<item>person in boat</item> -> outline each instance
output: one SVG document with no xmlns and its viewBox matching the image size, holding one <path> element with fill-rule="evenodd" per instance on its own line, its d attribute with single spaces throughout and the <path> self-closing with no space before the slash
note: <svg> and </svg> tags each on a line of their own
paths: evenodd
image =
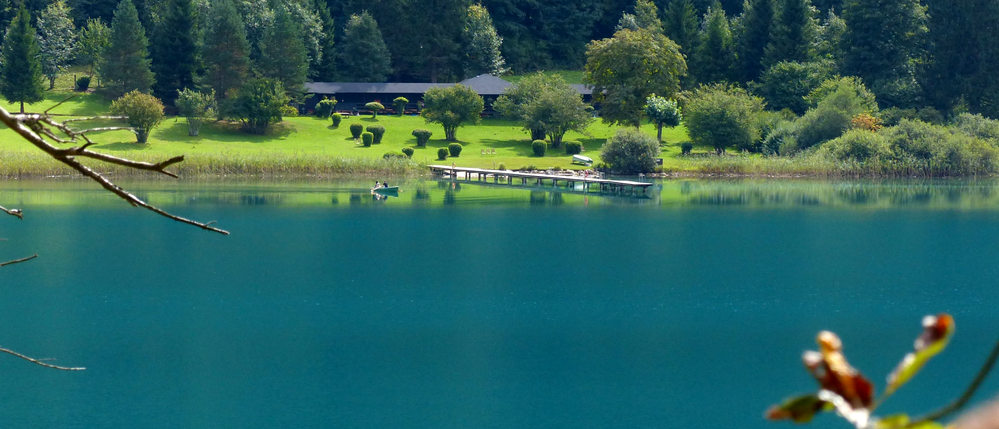
<svg viewBox="0 0 999 429">
<path fill-rule="evenodd" d="M 382 184 L 378 181 L 376 181 L 374 186 L 373 189 L 377 189 L 382 187 Z"/>
<path fill-rule="evenodd" d="M 387 188 L 389 187 L 388 183 L 386 182 L 385 181 L 382 185 L 382 187 Z"/>
</svg>

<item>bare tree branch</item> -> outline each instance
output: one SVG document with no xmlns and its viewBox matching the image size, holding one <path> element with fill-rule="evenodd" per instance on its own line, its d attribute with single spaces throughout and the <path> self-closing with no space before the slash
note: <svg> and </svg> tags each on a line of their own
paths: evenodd
<svg viewBox="0 0 999 429">
<path fill-rule="evenodd" d="M 5 267 L 3 266 L 11 265 L 28 261 L 37 258 L 38 256 L 37 254 L 31 255 L 33 256 L 12 260 L 4 262 L 0 262 L 0 267 Z"/>
<path fill-rule="evenodd" d="M 931 421 L 936 421 L 945 417 L 961 409 L 970 399 L 992 369 L 999 358 L 999 342 L 997 342 L 983 365 L 978 372 L 972 382 L 961 396 L 956 400 L 950 404 L 938 410 L 920 418 L 912 421 L 907 427 L 913 427 Z"/>
<path fill-rule="evenodd" d="M 18 209 L 8 209 L 2 206 L 0 206 L 0 211 L 2 211 L 8 214 L 20 218 L 18 219 L 23 219 L 23 214 L 22 210 Z"/>
<path fill-rule="evenodd" d="M 87 368 L 81 367 L 66 367 L 50 364 L 34 358 L 29 357 L 20 353 L 4 348 L 0 347 L 0 352 L 6 353 L 27 361 L 44 367 L 54 369 L 68 371 L 81 371 Z"/>
<path fill-rule="evenodd" d="M 94 144 L 83 132 L 70 129 L 65 122 L 61 123 L 51 120 L 47 115 L 33 114 L 13 115 L 0 107 L 0 121 L 19 134 L 29 142 L 55 159 L 97 182 L 104 188 L 135 206 L 144 208 L 160 215 L 176 221 L 196 226 L 206 230 L 228 235 L 228 231 L 212 226 L 213 222 L 200 222 L 174 215 L 147 203 L 81 163 L 75 158 L 84 157 L 136 169 L 156 172 L 176 178 L 178 176 L 165 168 L 184 160 L 182 155 L 155 164 L 126 159 L 91 151 L 87 148 Z M 46 129 L 46 124 L 64 132 L 74 142 L 78 136 L 87 142 L 80 146 L 64 149 L 53 146 L 39 134 L 52 135 L 51 130 Z M 121 117 L 98 117 L 98 119 L 121 119 Z M 36 131 L 44 128 L 46 131 Z"/>
</svg>

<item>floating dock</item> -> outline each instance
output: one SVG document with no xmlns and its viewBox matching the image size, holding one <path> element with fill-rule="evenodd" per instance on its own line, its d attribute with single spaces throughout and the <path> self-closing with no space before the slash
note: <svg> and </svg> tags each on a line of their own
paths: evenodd
<svg viewBox="0 0 999 429">
<path fill-rule="evenodd" d="M 504 183 L 516 186 L 515 179 L 520 179 L 520 185 L 531 183 L 542 185 L 548 181 L 557 188 L 561 183 L 570 188 L 574 188 L 577 183 L 582 184 L 583 190 L 589 190 L 593 185 L 597 185 L 600 191 L 604 192 L 627 193 L 643 193 L 654 184 L 646 182 L 610 179 L 605 179 L 575 176 L 566 176 L 551 174 L 513 171 L 509 170 L 495 170 L 465 167 L 459 167 L 440 165 L 430 165 L 429 168 L 434 175 L 442 176 L 447 175 L 456 179 L 461 173 L 466 181 L 473 181 L 488 182 L 491 178 L 493 183 Z"/>
</svg>

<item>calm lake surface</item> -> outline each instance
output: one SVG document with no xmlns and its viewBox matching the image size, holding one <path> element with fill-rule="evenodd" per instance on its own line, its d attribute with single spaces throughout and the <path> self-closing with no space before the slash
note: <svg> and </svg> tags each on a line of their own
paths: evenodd
<svg viewBox="0 0 999 429">
<path fill-rule="evenodd" d="M 527 428 L 546 427 L 783 428 L 791 425 L 763 421 L 764 409 L 783 398 L 816 389 L 799 360 L 820 329 L 834 330 L 842 337 L 849 360 L 881 389 L 886 375 L 912 346 L 925 313 L 953 313 L 959 328 L 949 348 L 878 411 L 927 413 L 960 395 L 999 336 L 999 182 L 913 182 L 709 181 L 667 181 L 649 198 L 638 199 L 464 183 L 404 181 L 399 197 L 377 202 L 367 192 L 368 182 L 261 185 L 140 182 L 127 185 L 138 194 L 178 214 L 218 222 L 234 234 L 224 238 L 138 210 L 83 181 L 0 184 L 0 205 L 25 209 L 25 220 L 0 217 L 0 261 L 39 253 L 39 260 L 0 269 L 0 345 L 88 370 L 75 373 L 52 371 L 1 355 L 0 421 L 4 427 L 338 427 Z M 980 401 L 999 393 L 999 376 L 994 373 L 974 400 Z M 847 425 L 832 415 L 819 418 L 810 427 L 844 429 Z"/>
</svg>

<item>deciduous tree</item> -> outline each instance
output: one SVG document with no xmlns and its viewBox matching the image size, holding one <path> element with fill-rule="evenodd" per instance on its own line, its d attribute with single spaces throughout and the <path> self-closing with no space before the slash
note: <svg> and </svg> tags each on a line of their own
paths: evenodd
<svg viewBox="0 0 999 429">
<path fill-rule="evenodd" d="M 49 80 L 49 89 L 54 88 L 56 78 L 69 64 L 72 59 L 76 36 L 74 24 L 70 17 L 69 10 L 62 0 L 57 0 L 44 9 L 38 18 L 39 36 L 39 43 L 43 73 Z"/>
<path fill-rule="evenodd" d="M 681 110 L 676 100 L 672 100 L 652 94 L 646 99 L 645 114 L 651 121 L 657 125 L 657 140 L 662 144 L 662 130 L 663 126 L 675 127 L 679 125 L 682 119 Z"/>
<path fill-rule="evenodd" d="M 684 109 L 686 127 L 693 143 L 712 146 L 720 156 L 726 148 L 734 145 L 738 147 L 750 147 L 761 138 L 757 118 L 764 108 L 762 99 L 750 95 L 743 89 L 725 84 L 717 84 L 706 86 L 701 86 L 692 93 Z"/>
<path fill-rule="evenodd" d="M 444 127 L 446 141 L 457 141 L 456 129 L 465 123 L 478 123 L 484 107 L 484 100 L 472 89 L 460 84 L 449 87 L 435 87 L 428 90 L 423 97 L 424 107 L 421 114 L 428 123 L 439 123 Z"/>
<path fill-rule="evenodd" d="M 100 63 L 105 51 L 110 43 L 110 29 L 98 18 L 91 18 L 86 21 L 86 26 L 81 30 L 77 43 L 76 54 L 77 60 L 81 65 L 88 66 L 88 71 L 90 77 L 94 76 L 96 66 Z"/>
</svg>

